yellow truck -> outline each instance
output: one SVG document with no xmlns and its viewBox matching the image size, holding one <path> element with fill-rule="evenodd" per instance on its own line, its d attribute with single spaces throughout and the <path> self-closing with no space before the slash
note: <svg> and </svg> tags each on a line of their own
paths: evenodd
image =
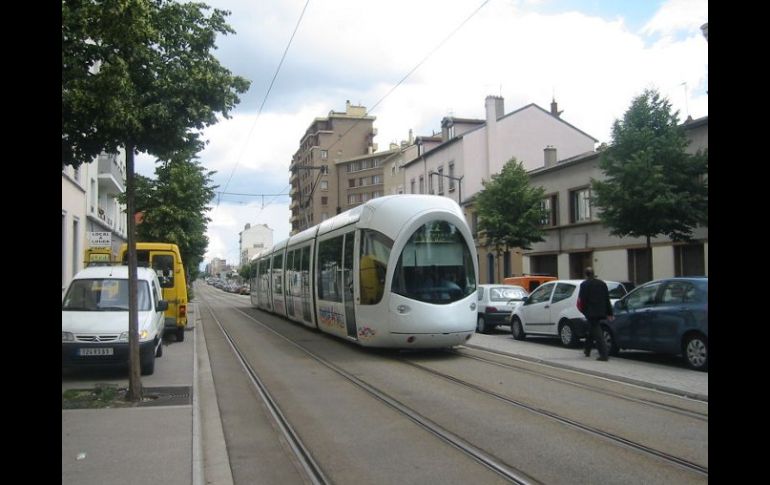
<svg viewBox="0 0 770 485">
<path fill-rule="evenodd" d="M 178 246 L 171 243 L 149 242 L 136 242 L 137 262 L 138 267 L 150 267 L 156 272 L 163 292 L 163 300 L 168 301 L 168 308 L 165 313 L 165 332 L 175 332 L 177 342 L 184 341 L 185 331 L 188 322 L 187 313 L 188 298 L 187 294 L 186 275 Z M 121 246 L 119 259 L 124 265 L 128 265 L 128 258 L 127 243 Z"/>
</svg>

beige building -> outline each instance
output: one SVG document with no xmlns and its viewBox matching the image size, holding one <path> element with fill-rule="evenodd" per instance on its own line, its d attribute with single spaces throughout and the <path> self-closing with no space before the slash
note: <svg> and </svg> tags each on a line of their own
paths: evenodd
<svg viewBox="0 0 770 485">
<path fill-rule="evenodd" d="M 336 167 L 337 179 L 336 184 L 338 192 L 336 195 L 342 212 L 350 209 L 367 201 L 384 195 L 384 172 L 383 161 L 400 152 L 400 147 L 395 146 L 389 150 L 360 156 L 337 162 Z"/>
<path fill-rule="evenodd" d="M 127 223 L 124 205 L 117 202 L 116 197 L 125 191 L 125 155 L 122 151 L 117 154 L 101 154 L 91 163 L 83 164 L 77 169 L 67 166 L 62 168 L 62 249 L 61 260 L 62 292 L 74 275 L 84 267 L 84 253 L 89 244 L 89 233 L 94 232 L 109 232 L 111 236 L 111 246 L 113 257 L 117 256 L 120 245 L 126 242 L 127 232 Z"/>
<path fill-rule="evenodd" d="M 556 162 L 557 153 L 545 154 L 546 166 L 529 172 L 532 184 L 543 187 L 546 194 L 545 205 L 549 213 L 546 223 L 545 241 L 533 244 L 531 250 L 523 251 L 523 272 L 548 274 L 564 278 L 582 278 L 584 267 L 591 265 L 601 278 L 616 281 L 631 281 L 637 285 L 653 279 L 690 275 L 708 275 L 708 227 L 698 227 L 693 232 L 692 243 L 676 243 L 665 237 L 652 238 L 653 275 L 648 274 L 649 255 L 644 238 L 617 237 L 609 235 L 609 230 L 601 224 L 599 211 L 591 207 L 591 179 L 603 180 L 604 176 L 598 165 L 601 152 L 590 152 Z M 689 154 L 708 147 L 708 116 L 697 120 L 688 120 L 684 125 L 690 144 L 687 149 Z"/>
<path fill-rule="evenodd" d="M 347 100 L 345 112 L 330 111 L 327 117 L 317 118 L 312 122 L 301 139 L 299 148 L 292 158 L 290 167 L 291 223 L 291 235 L 295 234 L 320 222 L 325 219 L 345 210 L 347 206 L 347 195 L 339 186 L 339 181 L 346 177 L 338 173 L 338 163 L 355 157 L 374 153 L 377 148 L 373 141 L 376 131 L 373 127 L 375 116 L 367 116 L 365 107 L 352 105 Z M 347 170 L 347 164 L 343 166 L 343 170 Z"/>
<path fill-rule="evenodd" d="M 253 225 L 246 223 L 244 229 L 239 234 L 240 262 L 240 266 L 247 264 L 253 256 L 264 249 L 273 246 L 273 234 L 274 230 L 270 228 L 267 224 L 257 224 Z"/>
</svg>

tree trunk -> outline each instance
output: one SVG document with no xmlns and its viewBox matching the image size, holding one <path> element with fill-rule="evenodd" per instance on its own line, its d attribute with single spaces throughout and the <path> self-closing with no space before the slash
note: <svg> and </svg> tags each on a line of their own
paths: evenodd
<svg viewBox="0 0 770 485">
<path fill-rule="evenodd" d="M 648 272 L 650 281 L 654 280 L 653 267 L 653 256 L 651 248 L 651 238 L 648 234 L 646 237 L 646 244 L 648 255 Z"/>
<path fill-rule="evenodd" d="M 140 357 L 138 337 L 137 261 L 135 231 L 135 219 L 134 215 L 135 195 L 134 164 L 134 143 L 127 143 L 125 148 L 126 154 L 127 234 L 129 289 L 129 379 L 128 400 L 135 402 L 142 400 L 142 390 L 140 374 Z"/>
</svg>

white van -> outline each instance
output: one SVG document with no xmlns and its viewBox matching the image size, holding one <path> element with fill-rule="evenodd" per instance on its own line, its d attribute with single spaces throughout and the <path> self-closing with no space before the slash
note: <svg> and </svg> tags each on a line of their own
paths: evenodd
<svg viewBox="0 0 770 485">
<path fill-rule="evenodd" d="M 70 283 L 62 302 L 62 367 L 82 365 L 100 365 L 129 362 L 128 266 L 94 266 L 80 271 Z M 154 371 L 155 358 L 162 355 L 162 339 L 164 328 L 164 313 L 169 303 L 161 299 L 162 291 L 155 271 L 149 268 L 137 268 L 138 324 L 141 374 L 150 376 Z"/>
</svg>

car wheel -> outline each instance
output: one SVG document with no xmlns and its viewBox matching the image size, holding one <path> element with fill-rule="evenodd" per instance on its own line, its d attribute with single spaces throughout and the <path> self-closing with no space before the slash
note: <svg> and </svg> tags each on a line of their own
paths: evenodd
<svg viewBox="0 0 770 485">
<path fill-rule="evenodd" d="M 487 333 L 488 329 L 485 320 L 483 316 L 478 316 L 477 323 L 477 332 L 482 333 Z"/>
<path fill-rule="evenodd" d="M 183 327 L 177 327 L 176 332 L 176 341 L 179 342 L 183 342 L 185 337 L 185 328 Z"/>
<path fill-rule="evenodd" d="M 160 341 L 159 342 L 155 356 L 158 357 L 162 357 L 163 353 L 163 345 L 162 338 L 158 340 Z"/>
<path fill-rule="evenodd" d="M 562 344 L 567 347 L 573 347 L 577 344 L 577 339 L 573 330 L 572 325 L 568 322 L 564 321 L 560 323 L 559 330 L 559 334 Z"/>
<path fill-rule="evenodd" d="M 151 375 L 154 373 L 155 359 L 155 353 L 152 353 L 148 358 L 140 362 L 140 367 L 141 375 Z"/>
<path fill-rule="evenodd" d="M 602 334 L 607 348 L 610 355 L 615 356 L 619 355 L 619 348 L 615 342 L 615 340 L 611 332 L 608 328 L 604 327 L 602 329 Z"/>
<path fill-rule="evenodd" d="M 523 329 L 523 325 L 518 317 L 513 317 L 511 325 L 511 330 L 513 338 L 517 340 L 525 340 L 526 335 Z"/>
<path fill-rule="evenodd" d="M 688 366 L 696 370 L 707 370 L 708 362 L 708 344 L 705 338 L 700 335 L 690 335 L 685 341 L 683 352 Z"/>
</svg>

